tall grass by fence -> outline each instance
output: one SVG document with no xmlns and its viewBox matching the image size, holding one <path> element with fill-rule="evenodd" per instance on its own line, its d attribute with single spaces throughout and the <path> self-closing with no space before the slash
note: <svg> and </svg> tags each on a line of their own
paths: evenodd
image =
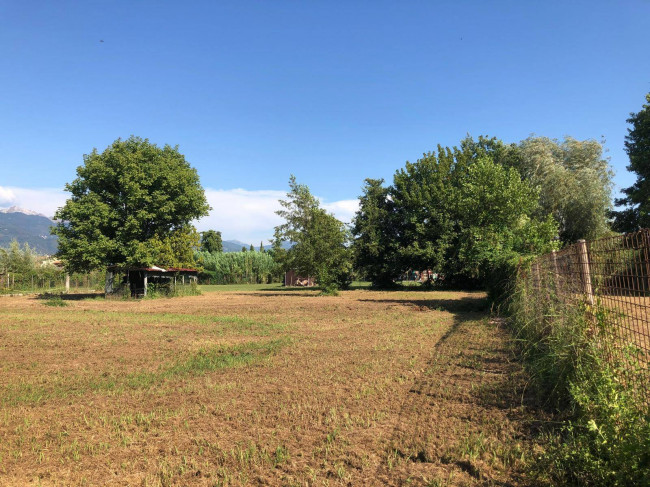
<svg viewBox="0 0 650 487">
<path fill-rule="evenodd" d="M 650 400 L 649 370 L 650 358 L 650 235 L 650 230 L 646 229 L 634 233 L 600 239 L 590 242 L 580 241 L 559 251 L 539 257 L 520 276 L 527 292 L 528 305 L 535 307 L 539 320 L 550 327 L 563 326 L 563 317 L 567 315 L 558 311 L 568 306 L 583 310 L 587 319 L 593 324 L 586 329 L 596 340 L 607 360 L 616 364 L 623 375 L 626 383 L 642 392 Z"/>
<path fill-rule="evenodd" d="M 650 229 L 587 242 L 580 241 L 559 251 L 538 257 L 519 268 L 510 303 L 513 329 L 532 377 L 543 396 L 557 411 L 560 428 L 550 434 L 547 453 L 535 464 L 558 485 L 650 485 L 650 348 Z"/>
</svg>

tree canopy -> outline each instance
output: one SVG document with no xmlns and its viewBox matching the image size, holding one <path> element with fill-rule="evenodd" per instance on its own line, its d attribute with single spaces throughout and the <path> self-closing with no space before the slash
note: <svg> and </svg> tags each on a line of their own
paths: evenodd
<svg viewBox="0 0 650 487">
<path fill-rule="evenodd" d="M 447 280 L 465 284 L 480 283 L 493 264 L 505 255 L 541 252 L 553 249 L 558 226 L 550 215 L 538 211 L 540 190 L 519 174 L 520 150 L 516 145 L 507 145 L 497 139 L 485 137 L 474 140 L 468 137 L 454 148 L 438 146 L 436 151 L 426 153 L 414 163 L 409 162 L 395 173 L 392 186 L 384 187 L 382 180 L 367 179 L 352 229 L 355 239 L 353 246 L 356 267 L 375 284 L 385 286 L 409 269 L 421 270 L 428 269 L 444 274 Z"/>
<path fill-rule="evenodd" d="M 306 185 L 298 184 L 292 174 L 289 183 L 290 189 L 286 200 L 280 200 L 283 209 L 275 212 L 286 221 L 275 229 L 274 257 L 282 261 L 285 270 L 293 269 L 302 275 L 314 277 L 325 291 L 330 292 L 341 286 L 349 285 L 351 268 L 348 245 L 349 237 L 347 227 L 332 215 L 321 208 L 318 201 L 311 193 Z M 293 242 L 293 246 L 286 252 L 279 251 L 281 241 Z"/>
<path fill-rule="evenodd" d="M 558 224 L 560 239 L 567 244 L 582 239 L 593 239 L 603 236 L 609 231 L 608 216 L 611 209 L 612 172 L 607 161 L 603 156 L 602 144 L 594 140 L 580 141 L 567 136 L 563 141 L 540 137 L 530 137 L 520 143 L 518 159 L 515 165 L 524 179 L 540 191 L 538 215 L 552 215 Z"/>
<path fill-rule="evenodd" d="M 650 227 L 650 92 L 645 97 L 647 102 L 638 113 L 632 113 L 626 121 L 631 125 L 625 140 L 625 148 L 630 160 L 627 169 L 637 175 L 637 179 L 633 185 L 622 190 L 624 197 L 616 200 L 616 206 L 623 206 L 622 210 L 613 213 L 614 219 L 614 228 L 619 231 L 624 232 L 634 231 L 640 228 Z"/>
<path fill-rule="evenodd" d="M 223 252 L 223 246 L 222 235 L 220 231 L 210 230 L 201 233 L 201 245 L 200 247 L 201 251 L 212 253 L 216 253 Z"/>
<path fill-rule="evenodd" d="M 118 139 L 100 154 L 96 149 L 83 157 L 83 164 L 77 168 L 77 178 L 64 187 L 72 195 L 54 216 L 59 222 L 52 232 L 59 237 L 59 255 L 71 270 L 89 270 L 110 265 L 168 265 L 187 266 L 193 263 L 192 246 L 198 246 L 198 235 L 190 222 L 208 214 L 209 208 L 197 174 L 177 148 L 166 145 L 161 148 L 145 139 L 133 136 L 125 140 Z"/>
</svg>

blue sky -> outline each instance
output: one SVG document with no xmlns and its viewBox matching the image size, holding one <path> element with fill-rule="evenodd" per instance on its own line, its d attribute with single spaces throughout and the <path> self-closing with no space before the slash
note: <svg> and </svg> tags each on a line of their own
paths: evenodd
<svg viewBox="0 0 650 487">
<path fill-rule="evenodd" d="M 292 172 L 342 218 L 348 220 L 365 177 L 391 178 L 395 170 L 439 144 L 453 145 L 466 135 L 491 135 L 513 143 L 533 133 L 551 137 L 604 138 L 619 187 L 629 186 L 635 178 L 626 173 L 627 157 L 622 148 L 630 112 L 639 110 L 650 87 L 649 0 L 571 2 L 295 1 L 171 2 L 106 1 L 0 2 L 0 91 L 0 207 L 15 204 L 48 212 L 62 201 L 61 187 L 73 178 L 83 155 L 95 147 L 101 150 L 117 138 L 135 134 L 159 144 L 177 144 L 200 175 L 215 210 L 199 227 L 222 229 L 225 237 L 255 241 L 270 237 L 275 199 L 284 192 Z"/>
</svg>

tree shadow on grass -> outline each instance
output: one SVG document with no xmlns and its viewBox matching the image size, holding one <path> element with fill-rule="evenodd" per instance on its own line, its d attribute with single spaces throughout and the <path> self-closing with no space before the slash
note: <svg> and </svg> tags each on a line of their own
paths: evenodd
<svg viewBox="0 0 650 487">
<path fill-rule="evenodd" d="M 37 295 L 37 299 L 44 300 L 50 300 L 54 298 L 59 299 L 66 301 L 78 301 L 82 300 L 91 299 L 104 298 L 104 292 L 98 293 L 87 292 L 85 293 L 69 293 L 67 294 L 63 293 L 59 294 L 57 293 L 44 293 Z"/>
<path fill-rule="evenodd" d="M 388 303 L 412 306 L 422 309 L 451 312 L 455 313 L 460 312 L 484 312 L 488 310 L 489 306 L 487 298 L 482 295 L 477 296 L 466 296 L 453 299 L 412 299 L 408 298 L 400 299 L 359 299 L 363 302 Z"/>
</svg>

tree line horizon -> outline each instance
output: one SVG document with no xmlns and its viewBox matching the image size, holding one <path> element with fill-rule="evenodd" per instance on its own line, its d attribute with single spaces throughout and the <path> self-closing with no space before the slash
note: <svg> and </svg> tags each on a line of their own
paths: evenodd
<svg viewBox="0 0 650 487">
<path fill-rule="evenodd" d="M 279 201 L 283 208 L 276 212 L 285 222 L 276 227 L 270 255 L 279 268 L 314 276 L 323 288 L 333 290 L 348 285 L 354 277 L 367 279 L 377 286 L 390 286 L 403 271 L 430 269 L 444 276 L 449 284 L 481 286 L 498 263 L 519 256 L 542 254 L 581 239 L 593 239 L 650 225 L 650 143 L 650 93 L 640 112 L 631 114 L 625 148 L 630 158 L 629 170 L 637 174 L 636 184 L 623 190 L 624 197 L 614 201 L 622 209 L 616 212 L 612 202 L 613 174 L 600 142 L 590 139 L 581 141 L 566 135 L 562 140 L 533 135 L 517 143 L 506 143 L 496 137 L 468 135 L 453 147 L 440 146 L 395 171 L 392 182 L 369 178 L 364 181 L 359 208 L 349 227 L 324 210 L 307 186 L 290 177 L 287 198 Z M 210 209 L 196 171 L 175 146 L 159 147 L 142 138 L 132 136 L 125 140 L 119 139 L 101 153 L 94 149 L 77 169 L 77 178 L 64 186 L 71 196 L 55 215 L 58 222 L 51 232 L 59 237 L 59 256 L 72 271 L 87 271 L 113 265 L 157 265 L 173 267 L 200 266 L 212 254 L 222 251 L 220 231 L 210 230 L 200 235 L 190 222 L 208 214 Z M 292 242 L 292 248 L 283 249 L 281 243 Z"/>
</svg>

